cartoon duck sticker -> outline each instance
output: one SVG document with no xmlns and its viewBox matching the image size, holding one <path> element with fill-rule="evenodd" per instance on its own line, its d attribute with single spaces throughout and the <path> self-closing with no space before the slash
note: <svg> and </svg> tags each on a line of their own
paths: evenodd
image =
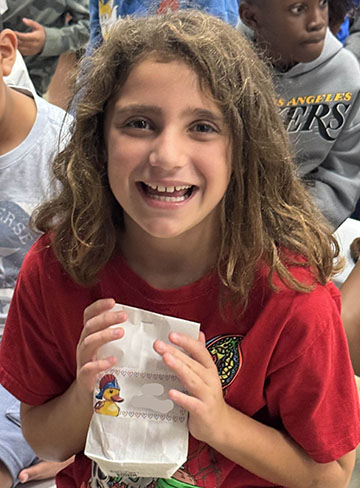
<svg viewBox="0 0 360 488">
<path fill-rule="evenodd" d="M 96 413 L 112 416 L 118 416 L 120 411 L 120 407 L 116 404 L 124 401 L 124 399 L 119 396 L 120 390 L 116 377 L 112 374 L 105 374 L 101 379 L 99 385 L 100 392 L 95 396 L 99 401 L 96 402 L 94 408 Z"/>
</svg>

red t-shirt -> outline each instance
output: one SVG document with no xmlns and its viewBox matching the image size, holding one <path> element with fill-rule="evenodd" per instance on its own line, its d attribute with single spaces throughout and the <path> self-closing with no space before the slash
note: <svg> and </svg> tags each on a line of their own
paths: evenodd
<svg viewBox="0 0 360 488">
<path fill-rule="evenodd" d="M 112 297 L 119 303 L 199 322 L 207 340 L 207 347 L 217 364 L 227 402 L 240 411 L 268 425 L 284 430 L 318 462 L 325 463 L 338 459 L 356 447 L 360 440 L 359 403 L 343 327 L 340 318 L 340 298 L 338 290 L 330 283 L 325 286 L 316 285 L 314 291 L 307 293 L 294 292 L 277 281 L 278 289 L 276 293 L 269 288 L 265 271 L 259 274 L 251 292 L 248 306 L 244 314 L 226 313 L 224 318 L 218 311 L 220 282 L 215 270 L 191 285 L 172 290 L 160 290 L 152 287 L 133 272 L 120 255 L 114 256 L 103 269 L 99 283 L 91 287 L 85 287 L 75 284 L 62 268 L 53 253 L 47 236 L 43 236 L 35 244 L 26 257 L 19 275 L 0 350 L 0 382 L 18 398 L 27 404 L 38 405 L 65 392 L 74 380 L 76 373 L 76 348 L 83 324 L 83 310 L 96 299 Z M 183 469 L 194 478 L 198 486 L 209 488 L 267 487 L 275 485 L 261 479 L 225 458 L 208 446 L 190 437 L 188 460 Z M 57 487 L 62 488 L 79 488 L 86 485 L 90 477 L 91 461 L 79 453 L 74 464 L 57 476 Z M 293 273 L 297 278 L 310 283 L 312 279 L 308 269 L 293 268 Z"/>
</svg>

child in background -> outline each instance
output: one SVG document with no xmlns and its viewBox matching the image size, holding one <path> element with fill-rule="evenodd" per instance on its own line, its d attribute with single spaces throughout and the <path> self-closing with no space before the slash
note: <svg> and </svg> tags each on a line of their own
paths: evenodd
<svg viewBox="0 0 360 488">
<path fill-rule="evenodd" d="M 44 233 L 25 258 L 10 309 L 0 353 L 0 380 L 21 402 L 24 434 L 39 456 L 62 461 L 76 452 L 76 461 L 57 476 L 57 488 L 153 486 L 153 480 L 109 479 L 82 454 L 93 409 L 93 392 L 98 374 L 117 364 L 113 357 L 97 360 L 98 347 L 123 336 L 123 329 L 109 327 L 127 320 L 125 313 L 111 311 L 116 302 L 201 323 L 199 340 L 171 333 L 168 343 L 154 341 L 154 349 L 179 378 L 188 394 L 170 389 L 169 398 L 189 412 L 189 453 L 187 463 L 173 476 L 205 488 L 226 488 L 284 486 L 291 488 L 322 486 L 329 488 L 346 487 L 354 465 L 354 451 L 360 439 L 359 403 L 339 309 L 339 292 L 330 281 L 339 247 L 296 175 L 286 134 L 276 105 L 271 75 L 239 31 L 217 18 L 195 11 L 182 11 L 146 18 L 126 19 L 115 26 L 100 48 L 95 51 L 78 88 L 80 95 L 70 143 L 54 162 L 54 171 L 63 188 L 59 195 L 39 208 L 33 224 Z M 226 374 L 221 360 L 222 344 L 230 337 L 231 370 Z M 187 357 L 175 345 L 186 350 Z"/>
<path fill-rule="evenodd" d="M 345 42 L 345 47 L 351 51 L 356 57 L 360 63 L 360 6 L 358 5 L 355 11 L 351 20 L 351 25 L 349 30 L 349 34 Z"/>
<path fill-rule="evenodd" d="M 243 0 L 240 6 L 241 19 L 253 32 L 254 42 L 276 69 L 276 87 L 278 94 L 278 103 L 287 128 L 295 147 L 299 175 L 306 181 L 314 201 L 335 229 L 352 213 L 360 194 L 360 95 L 360 67 L 353 55 L 341 45 L 328 28 L 328 2 L 324 0 L 310 0 L 298 3 L 281 0 Z M 336 12 L 336 5 L 341 0 L 333 0 L 332 7 Z"/>
<path fill-rule="evenodd" d="M 28 71 L 38 93 L 43 96 L 47 91 L 50 81 L 55 72 L 59 58 L 64 53 L 78 51 L 87 44 L 89 37 L 89 0 L 54 0 L 50 1 L 38 0 L 6 0 L 7 7 L 3 14 L 4 27 L 11 29 L 16 33 L 18 41 L 18 48 L 24 58 Z"/>
<path fill-rule="evenodd" d="M 353 44 L 349 38 L 358 30 L 357 21 L 359 14 L 359 0 L 346 0 L 342 6 L 341 2 L 335 1 L 337 12 L 334 12 L 334 19 L 338 18 L 340 22 L 341 18 L 341 15 L 344 14 L 344 20 L 340 27 L 338 31 L 336 31 L 336 25 L 332 20 L 333 15 L 332 8 L 332 3 L 329 4 L 330 12 L 329 10 L 330 27 L 332 31 L 343 44 L 353 52 L 358 57 L 358 49 L 351 49 L 352 45 Z"/>
<path fill-rule="evenodd" d="M 50 188 L 50 162 L 58 148 L 60 131 L 65 113 L 37 96 L 26 71 L 13 71 L 14 64 L 22 60 L 16 49 L 17 43 L 15 33 L 8 29 L 0 30 L 0 237 L 1 241 L 0 306 L 0 342 L 2 337 L 5 321 L 16 280 L 23 258 L 38 235 L 30 231 L 28 223 L 31 210 L 47 196 Z M 27 480 L 39 477 L 51 477 L 64 466 L 56 463 L 39 463 L 36 467 L 30 465 L 40 462 L 23 436 L 20 425 L 20 402 L 0 385 L 0 488 L 9 488 Z M 9 83 L 21 85 L 9 87 Z"/>
</svg>

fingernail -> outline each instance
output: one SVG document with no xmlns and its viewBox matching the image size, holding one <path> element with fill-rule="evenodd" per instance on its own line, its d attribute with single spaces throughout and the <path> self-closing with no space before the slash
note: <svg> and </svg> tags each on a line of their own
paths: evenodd
<svg viewBox="0 0 360 488">
<path fill-rule="evenodd" d="M 115 313 L 117 313 L 117 317 L 119 321 L 119 322 L 123 322 L 123 321 L 127 320 L 127 316 L 125 312 L 123 311 L 119 311 Z"/>
<path fill-rule="evenodd" d="M 114 330 L 113 328 L 112 334 L 114 338 L 120 338 L 122 335 L 122 329 L 120 328 L 115 328 Z"/>
<path fill-rule="evenodd" d="M 159 352 L 163 352 L 165 349 L 165 343 L 163 341 L 159 340 L 157 340 L 156 343 L 156 348 Z"/>
<path fill-rule="evenodd" d="M 108 369 L 109 368 L 113 366 L 117 363 L 117 358 L 113 356 L 111 357 L 110 357 L 106 359 L 108 365 Z"/>
</svg>

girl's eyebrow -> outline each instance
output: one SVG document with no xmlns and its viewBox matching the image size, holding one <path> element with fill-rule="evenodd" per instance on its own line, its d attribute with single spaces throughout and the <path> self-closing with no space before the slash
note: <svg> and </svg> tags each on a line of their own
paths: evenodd
<svg viewBox="0 0 360 488">
<path fill-rule="evenodd" d="M 159 107 L 151 105 L 143 104 L 131 104 L 129 105 L 121 106 L 117 106 L 115 105 L 114 111 L 114 115 L 117 116 L 122 116 L 133 115 L 134 113 L 149 112 L 155 113 L 160 115 L 162 111 Z"/>
<path fill-rule="evenodd" d="M 163 111 L 160 107 L 154 105 L 142 104 L 131 104 L 124 106 L 115 106 L 114 111 L 114 116 L 118 117 L 129 116 L 134 114 L 147 113 L 152 113 L 159 116 L 161 115 Z M 202 108 L 188 106 L 183 112 L 183 116 L 195 116 L 196 118 L 210 120 L 214 122 L 220 123 L 224 123 L 224 118 L 222 113 Z"/>
<path fill-rule="evenodd" d="M 220 124 L 225 122 L 223 114 L 220 111 L 218 112 L 201 108 L 193 108 L 189 107 L 185 112 L 185 114 L 193 115 L 200 119 L 210 120 L 216 123 Z"/>
</svg>

